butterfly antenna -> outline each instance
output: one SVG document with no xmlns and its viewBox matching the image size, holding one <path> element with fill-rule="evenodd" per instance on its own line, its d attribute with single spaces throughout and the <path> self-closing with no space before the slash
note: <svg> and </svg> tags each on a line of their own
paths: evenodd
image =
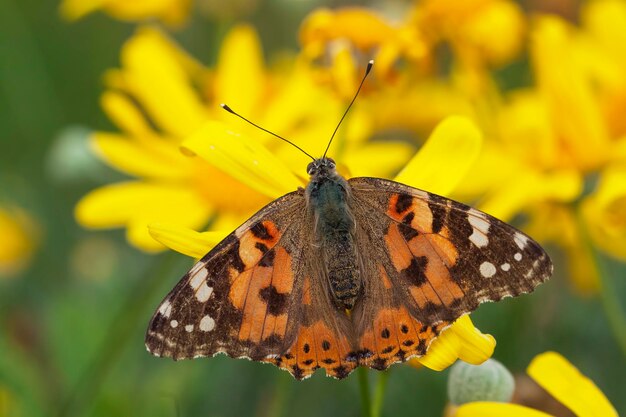
<svg viewBox="0 0 626 417">
<path fill-rule="evenodd" d="M 232 110 L 229 106 L 225 104 L 219 105 L 225 110 L 230 113 L 240 118 L 250 124 L 261 130 L 270 134 L 290 144 L 302 152 L 309 157 L 315 162 L 315 158 L 300 147 L 294 143 L 289 140 L 270 131 L 256 124 Z"/>
<path fill-rule="evenodd" d="M 351 107 L 355 101 L 366 79 L 372 68 L 374 61 L 370 60 L 367 65 L 365 73 L 357 90 L 355 95 L 341 118 L 332 135 L 325 151 L 322 158 L 324 158 L 330 147 L 334 137 L 347 114 Z"/>
</svg>

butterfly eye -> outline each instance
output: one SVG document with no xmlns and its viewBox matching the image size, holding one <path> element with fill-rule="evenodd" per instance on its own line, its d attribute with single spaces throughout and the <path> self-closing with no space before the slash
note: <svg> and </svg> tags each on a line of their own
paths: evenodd
<svg viewBox="0 0 626 417">
<path fill-rule="evenodd" d="M 328 165 L 329 167 L 334 169 L 336 166 L 336 164 L 334 160 L 330 158 L 328 158 Z"/>
<path fill-rule="evenodd" d="M 312 162 L 308 164 L 307 169 L 307 173 L 308 175 L 312 175 L 316 168 L 314 162 Z"/>
</svg>

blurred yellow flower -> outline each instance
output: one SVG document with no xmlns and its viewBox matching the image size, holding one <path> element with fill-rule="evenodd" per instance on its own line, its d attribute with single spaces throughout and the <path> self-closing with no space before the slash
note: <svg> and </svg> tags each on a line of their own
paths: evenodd
<svg viewBox="0 0 626 417">
<path fill-rule="evenodd" d="M 269 72 L 265 67 L 256 33 L 250 26 L 235 26 L 224 39 L 215 70 L 205 68 L 154 28 L 141 28 L 122 48 L 122 69 L 109 71 L 106 78 L 110 89 L 102 96 L 102 106 L 122 133 L 95 133 L 92 139 L 94 149 L 109 165 L 138 179 L 101 187 L 86 195 L 76 206 L 76 219 L 84 226 L 94 228 L 126 227 L 129 242 L 145 250 L 163 249 L 148 233 L 147 225 L 154 222 L 179 224 L 194 229 L 201 229 L 211 222 L 211 228 L 233 228 L 270 200 L 300 184 L 300 180 L 291 171 L 302 177 L 308 159 L 296 149 L 257 131 L 252 127 L 222 110 L 218 103 L 230 103 L 234 109 L 258 123 L 296 140 L 301 147 L 321 153 L 345 106 L 342 99 L 315 84 L 307 67 L 297 63 Z M 244 134 L 255 131 L 255 139 L 246 141 L 237 151 L 256 150 L 265 140 L 272 139 L 268 144 L 276 158 L 287 161 L 289 170 L 281 170 L 272 162 L 262 166 L 266 182 L 253 181 L 246 171 L 254 168 L 259 161 L 251 160 L 248 168 L 234 169 L 233 160 L 224 157 L 234 143 L 233 130 Z M 336 154 L 346 154 L 356 174 L 371 165 L 372 155 L 380 155 L 381 143 L 366 143 L 358 111 L 337 138 Z M 369 172 L 380 175 L 396 172 L 411 154 L 412 145 L 387 140 L 383 147 L 388 151 Z M 180 145 L 188 155 L 197 154 L 204 158 L 191 158 L 180 153 Z M 224 126 L 220 120 L 228 120 L 230 127 Z M 290 187 L 280 186 L 281 181 Z"/>
<path fill-rule="evenodd" d="M 618 413 L 605 396 L 592 381 L 583 375 L 569 362 L 562 356 L 555 352 L 546 352 L 535 357 L 527 369 L 527 373 L 542 387 L 569 409 L 578 417 L 617 417 Z M 551 417 L 550 414 L 523 406 L 514 404 L 490 402 L 475 402 L 462 405 L 452 414 L 456 417 Z"/>
<path fill-rule="evenodd" d="M 482 198 L 480 208 L 506 221 L 521 212 L 531 215 L 528 227 L 531 234 L 542 241 L 553 241 L 566 251 L 573 283 L 582 292 L 596 291 L 598 287 L 598 272 L 587 242 L 589 236 L 596 247 L 618 258 L 626 259 L 626 237 L 625 218 L 626 182 L 623 181 L 625 138 L 613 136 L 594 79 L 603 61 L 596 62 L 592 70 L 585 59 L 594 45 L 592 37 L 556 17 L 541 16 L 532 21 L 530 50 L 538 86 L 509 93 L 506 102 L 492 113 L 496 125 L 477 166 L 476 175 L 469 178 L 459 188 L 467 198 Z M 604 67 L 607 73 L 611 72 L 610 65 Z"/>
<path fill-rule="evenodd" d="M 411 20 L 419 29 L 427 43 L 433 47 L 440 42 L 446 42 L 453 48 L 455 57 L 466 65 L 486 64 L 495 65 L 501 65 L 510 61 L 520 52 L 523 44 L 526 23 L 524 15 L 520 7 L 516 2 L 508 0 L 468 0 L 464 1 L 450 0 L 428 0 L 415 3 Z"/>
<path fill-rule="evenodd" d="M 33 255 L 39 241 L 39 232 L 35 222 L 31 216 L 22 209 L 13 205 L 2 205 L 0 208 L 0 241 L 0 278 L 13 276 L 19 273 L 27 266 Z"/>
<path fill-rule="evenodd" d="M 62 16 L 69 20 L 77 20 L 92 12 L 100 10 L 105 12 L 117 19 L 131 21 L 142 21 L 154 18 L 171 25 L 179 25 L 183 23 L 187 17 L 191 4 L 191 0 L 134 0 L 130 1 L 124 0 L 64 0 L 61 4 L 60 9 Z"/>
</svg>

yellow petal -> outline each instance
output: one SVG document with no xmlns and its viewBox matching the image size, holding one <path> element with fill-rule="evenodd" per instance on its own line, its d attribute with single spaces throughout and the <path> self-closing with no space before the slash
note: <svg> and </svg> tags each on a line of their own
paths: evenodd
<svg viewBox="0 0 626 417">
<path fill-rule="evenodd" d="M 202 258 L 206 254 L 225 237 L 232 231 L 228 230 L 223 230 L 200 233 L 190 229 L 181 227 L 173 224 L 153 223 L 148 226 L 150 235 L 159 242 L 169 248 L 185 255 L 198 259 Z"/>
<path fill-rule="evenodd" d="M 218 122 L 209 121 L 182 144 L 182 150 L 201 157 L 219 169 L 259 192 L 272 198 L 276 198 L 289 192 L 296 190 L 302 183 L 281 161 L 276 158 L 259 142 L 237 134 L 229 130 L 228 126 Z"/>
<path fill-rule="evenodd" d="M 180 154 L 178 147 L 167 142 L 158 140 L 144 141 L 140 144 L 126 137 L 114 134 L 100 133 L 94 133 L 91 138 L 92 148 L 101 158 L 118 169 L 131 175 L 148 178 L 174 180 L 181 180 L 190 176 L 191 166 L 192 161 Z"/>
<path fill-rule="evenodd" d="M 386 41 L 394 39 L 395 35 L 395 29 L 384 20 L 368 9 L 355 7 L 348 7 L 334 11 L 327 9 L 318 9 L 311 13 L 302 23 L 299 36 L 301 44 L 305 46 L 312 43 L 329 41 L 342 38 L 350 40 L 357 47 L 363 49 L 373 48 Z"/>
<path fill-rule="evenodd" d="M 154 184 L 141 182 L 125 182 L 104 186 L 92 191 L 86 195 L 80 200 L 75 208 L 75 217 L 82 226 L 93 228 L 107 228 L 124 226 L 132 220 L 142 219 L 146 225 L 153 222 L 175 220 L 180 224 L 195 225 L 199 222 L 206 221 L 212 209 L 196 193 L 179 185 Z M 144 234 L 149 238 L 147 227 Z"/>
<path fill-rule="evenodd" d="M 60 6 L 60 12 L 63 18 L 70 20 L 75 20 L 79 19 L 88 14 L 101 8 L 105 4 L 107 0 L 64 0 Z"/>
<path fill-rule="evenodd" d="M 553 417 L 552 415 L 523 406 L 515 404 L 500 403 L 492 402 L 474 402 L 472 403 L 468 403 L 458 407 L 453 415 L 455 417 Z"/>
<path fill-rule="evenodd" d="M 578 45 L 574 42 L 573 29 L 560 18 L 544 16 L 536 20 L 531 37 L 531 54 L 539 87 L 549 107 L 549 112 L 556 138 L 563 142 L 560 154 L 555 156 L 562 166 L 575 166 L 584 169 L 592 169 L 605 162 L 609 155 L 609 136 L 597 100 L 594 96 L 592 84 L 585 74 L 576 56 Z M 561 68 L 569 68 L 563 72 Z"/>
<path fill-rule="evenodd" d="M 215 82 L 215 100 L 219 103 L 225 103 L 231 106 L 244 116 L 248 117 L 252 115 L 255 110 L 264 110 L 257 107 L 266 105 L 261 100 L 266 83 L 264 71 L 264 65 L 261 46 L 256 32 L 250 25 L 237 25 L 229 32 L 223 42 L 219 54 Z"/>
<path fill-rule="evenodd" d="M 32 217 L 26 212 L 18 207 L 10 206 L 0 207 L 0 235 L 3 237 L 0 240 L 0 277 L 5 277 L 12 276 L 22 271 L 32 257 L 39 240 L 40 233 L 36 224 Z"/>
<path fill-rule="evenodd" d="M 395 181 L 401 182 L 411 186 L 424 189 L 437 194 L 448 195 L 467 173 L 478 156 L 482 143 L 482 135 L 472 121 L 467 118 L 459 116 L 449 116 L 437 126 L 428 140 L 416 155 L 396 177 Z"/>
<path fill-rule="evenodd" d="M 442 333 L 432 344 L 424 357 L 417 359 L 422 365 L 434 370 L 441 371 L 454 363 L 458 358 L 472 364 L 479 364 L 490 358 L 495 348 L 495 339 L 490 335 L 482 333 L 474 326 L 468 314 L 460 318 L 451 326 L 442 332 Z"/>
<path fill-rule="evenodd" d="M 538 384 L 571 410 L 579 417 L 618 417 L 617 412 L 604 395 L 593 382 L 582 374 L 568 361 L 562 356 L 555 352 L 546 352 L 535 357 L 528 367 L 527 372 Z"/>
<path fill-rule="evenodd" d="M 626 165 L 622 166 L 611 166 L 603 171 L 596 191 L 582 202 L 581 211 L 585 221 L 587 230 L 595 245 L 607 253 L 621 260 L 626 260 Z"/>
<path fill-rule="evenodd" d="M 354 146 L 347 150 L 341 160 L 349 169 L 351 176 L 389 177 L 392 173 L 397 172 L 400 167 L 409 159 L 414 150 L 414 146 L 401 142 L 370 142 L 360 145 Z"/>
<path fill-rule="evenodd" d="M 132 93 L 145 109 L 154 122 L 166 132 L 175 137 L 185 137 L 199 127 L 206 120 L 207 112 L 194 87 L 179 54 L 173 52 L 174 46 L 167 46 L 169 42 L 159 31 L 145 28 L 136 33 L 123 47 L 121 57 L 124 67 L 124 78 Z"/>
<path fill-rule="evenodd" d="M 571 202 L 579 196 L 583 187 L 583 180 L 579 172 L 572 170 L 556 170 L 546 173 L 536 171 L 531 168 L 520 166 L 519 172 L 507 181 L 502 183 L 498 188 L 484 199 L 479 208 L 484 211 L 504 221 L 508 221 L 531 205 L 543 202 Z"/>
<path fill-rule="evenodd" d="M 469 315 L 465 315 L 457 320 L 453 326 L 453 330 L 457 333 L 461 341 L 461 348 L 459 352 L 459 358 L 464 361 L 471 364 L 477 365 L 482 363 L 493 355 L 496 344 L 495 338 L 489 334 L 484 334 L 473 325 Z"/>
<path fill-rule="evenodd" d="M 110 91 L 103 94 L 100 101 L 103 109 L 110 119 L 114 123 L 122 130 L 133 136 L 140 136 L 152 135 L 155 133 L 141 112 L 133 102 L 126 95 Z"/>
</svg>

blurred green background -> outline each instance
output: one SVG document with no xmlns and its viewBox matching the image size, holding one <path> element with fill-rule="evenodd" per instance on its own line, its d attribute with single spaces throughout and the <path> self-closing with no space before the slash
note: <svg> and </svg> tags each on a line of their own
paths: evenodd
<svg viewBox="0 0 626 417">
<path fill-rule="evenodd" d="M 99 107 L 98 98 L 103 91 L 102 72 L 119 64 L 119 48 L 134 31 L 135 24 L 118 21 L 99 12 L 72 23 L 60 19 L 56 0 L 1 0 L 0 9 L 0 203 L 18 206 L 27 211 L 35 224 L 37 244 L 32 258 L 20 271 L 0 280 L 0 412 L 13 416 L 75 415 L 112 416 L 273 416 L 360 415 L 359 385 L 355 374 L 341 383 L 318 375 L 301 383 L 273 367 L 225 357 L 179 362 L 153 358 L 144 350 L 144 331 L 156 305 L 191 264 L 190 259 L 175 253 L 148 255 L 126 244 L 123 231 L 88 231 L 79 227 L 72 216 L 75 203 L 89 190 L 123 177 L 88 154 L 85 140 L 90 129 L 115 130 Z M 564 278 L 565 271 L 557 269 L 550 283 L 539 288 L 534 295 L 483 306 L 472 316 L 477 327 L 495 337 L 498 343 L 494 356 L 516 374 L 521 374 L 533 356 L 547 349 L 562 353 L 599 386 L 618 410 L 626 410 L 624 390 L 625 361 L 604 316 L 601 298 L 575 295 Z M 397 365 L 391 368 L 382 414 L 389 416 L 440 416 L 446 404 L 446 373 Z M 298 25 L 306 14 L 320 5 L 336 7 L 350 2 L 293 1 L 264 1 L 242 21 L 251 22 L 258 30 L 267 56 L 285 49 L 296 49 Z M 216 61 L 216 44 L 229 24 L 193 12 L 189 24 L 171 34 L 193 55 L 209 66 Z M 626 293 L 624 264 L 602 257 L 602 264 L 612 277 L 616 295 L 623 300 Z M 514 68 L 505 77 L 520 79 Z M 561 253 L 553 251 L 558 266 Z"/>
</svg>

